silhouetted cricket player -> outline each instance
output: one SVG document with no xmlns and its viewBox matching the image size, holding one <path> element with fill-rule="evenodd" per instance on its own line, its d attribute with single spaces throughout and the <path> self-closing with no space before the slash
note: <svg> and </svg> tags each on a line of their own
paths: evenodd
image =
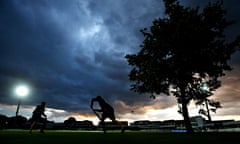
<svg viewBox="0 0 240 144">
<path fill-rule="evenodd" d="M 101 96 L 97 96 L 97 97 L 92 99 L 91 101 L 91 105 L 90 106 L 93 111 L 97 116 L 100 120 L 100 121 L 103 126 L 103 130 L 105 134 L 106 132 L 105 123 L 105 119 L 108 118 L 114 122 L 120 125 L 121 126 L 121 130 L 123 130 L 120 132 L 124 133 L 124 128 L 122 124 L 116 120 L 113 107 L 106 102 L 105 101 Z M 94 102 L 98 102 L 100 107 L 102 108 L 100 109 L 94 109 L 93 106 Z M 100 116 L 98 113 L 99 111 L 101 114 Z"/>
<path fill-rule="evenodd" d="M 30 128 L 29 133 L 32 134 L 32 130 L 35 124 L 38 122 L 42 123 L 42 125 L 40 131 L 42 133 L 44 133 L 44 130 L 46 125 L 47 119 L 47 115 L 43 112 L 45 112 L 45 108 L 46 104 L 45 102 L 41 102 L 41 104 L 36 107 L 32 114 L 31 123 L 31 124 Z"/>
</svg>

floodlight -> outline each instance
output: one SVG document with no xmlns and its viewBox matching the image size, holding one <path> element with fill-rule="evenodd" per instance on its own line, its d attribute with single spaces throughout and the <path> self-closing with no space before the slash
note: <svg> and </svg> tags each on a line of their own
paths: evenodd
<svg viewBox="0 0 240 144">
<path fill-rule="evenodd" d="M 28 87 L 24 85 L 19 85 L 21 86 L 17 86 L 15 91 L 17 95 L 17 96 L 22 97 L 24 97 L 28 95 L 29 93 L 29 88 Z"/>
<path fill-rule="evenodd" d="M 19 99 L 16 112 L 16 118 L 18 116 L 20 104 L 21 104 L 21 98 L 27 96 L 29 93 L 29 88 L 25 85 L 19 85 L 15 88 L 15 92 Z"/>
</svg>

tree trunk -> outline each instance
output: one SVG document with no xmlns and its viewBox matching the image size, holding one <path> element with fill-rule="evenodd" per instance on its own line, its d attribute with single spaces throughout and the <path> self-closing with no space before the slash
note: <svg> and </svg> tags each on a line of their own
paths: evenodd
<svg viewBox="0 0 240 144">
<path fill-rule="evenodd" d="M 187 103 L 185 99 L 186 98 L 181 98 L 183 99 L 182 104 L 182 110 L 183 114 L 182 112 L 184 118 L 185 128 L 186 126 L 187 133 L 191 133 L 195 132 L 193 131 L 189 116 L 187 105 Z"/>
</svg>

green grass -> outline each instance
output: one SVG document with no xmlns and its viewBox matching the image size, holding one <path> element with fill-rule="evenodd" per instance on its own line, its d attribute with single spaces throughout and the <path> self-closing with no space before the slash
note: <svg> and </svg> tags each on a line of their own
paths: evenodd
<svg viewBox="0 0 240 144">
<path fill-rule="evenodd" d="M 33 131 L 32 135 L 29 135 L 27 130 L 0 130 L 0 143 L 3 144 L 204 144 L 234 144 L 239 143 L 240 137 L 240 133 L 236 132 L 231 132 L 233 133 L 228 132 L 222 133 L 224 132 L 214 133 L 195 133 L 191 134 L 183 133 L 172 133 L 154 132 L 126 131 L 123 135 L 118 131 L 109 131 L 106 135 L 101 132 L 85 131 L 60 131 L 46 130 L 45 134 L 41 134 L 36 130 Z"/>
</svg>

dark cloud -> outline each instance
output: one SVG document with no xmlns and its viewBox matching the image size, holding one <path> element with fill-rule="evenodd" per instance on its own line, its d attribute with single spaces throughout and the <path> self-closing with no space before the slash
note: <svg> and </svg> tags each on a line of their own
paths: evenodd
<svg viewBox="0 0 240 144">
<path fill-rule="evenodd" d="M 43 0 L 34 1 L 28 0 L 0 0 L 0 55 L 1 59 L 0 66 L 0 103 L 9 104 L 16 104 L 16 98 L 9 95 L 13 95 L 12 88 L 17 83 L 23 82 L 31 85 L 32 92 L 28 99 L 23 102 L 27 105 L 35 105 L 42 101 L 46 101 L 49 107 L 57 109 L 62 109 L 70 112 L 84 114 L 89 113 L 89 105 L 91 98 L 97 95 L 101 95 L 110 103 L 116 107 L 117 112 L 123 114 L 133 110 L 137 113 L 145 113 L 149 108 L 164 109 L 177 103 L 164 96 L 157 100 L 150 99 L 148 95 L 140 95 L 129 90 L 130 83 L 128 79 L 128 74 L 130 69 L 124 57 L 126 54 L 138 51 L 143 38 L 139 30 L 145 27 L 149 27 L 154 19 L 158 17 L 162 17 L 164 9 L 162 1 L 154 0 L 147 1 L 143 0 L 122 0 L 116 1 L 108 0 L 100 1 L 90 0 L 86 1 L 70 0 L 72 1 L 62 0 L 55 1 Z M 225 2 L 229 18 L 239 20 L 240 12 L 238 9 L 239 1 L 235 0 Z M 239 23 L 228 29 L 227 33 L 233 37 L 240 31 Z M 202 5 L 208 2 L 197 1 L 191 2 L 183 0 L 182 3 L 186 5 Z M 239 54 L 235 54 L 231 62 L 234 66 L 239 67 Z M 57 114 L 65 116 L 70 114 L 55 112 L 51 111 L 54 118 Z M 230 101 L 239 98 L 236 92 L 232 94 Z M 233 87 L 239 82 L 226 81 L 227 85 L 230 82 Z M 235 78 L 238 73 L 231 74 Z M 219 95 L 217 97 L 224 99 L 223 96 Z M 231 94 L 227 92 L 221 95 Z M 222 91 L 227 88 L 223 87 Z"/>
</svg>

